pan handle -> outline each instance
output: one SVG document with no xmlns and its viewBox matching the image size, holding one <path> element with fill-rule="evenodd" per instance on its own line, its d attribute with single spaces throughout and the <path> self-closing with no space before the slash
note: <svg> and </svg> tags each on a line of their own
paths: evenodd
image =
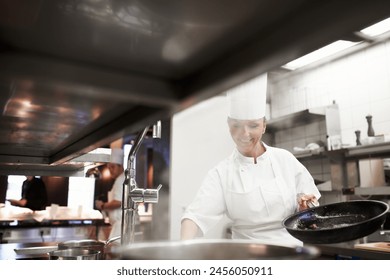
<svg viewBox="0 0 390 280">
<path fill-rule="evenodd" d="M 44 254 L 48 253 L 52 251 L 58 250 L 58 246 L 43 246 L 39 247 L 33 247 L 19 248 L 15 248 L 14 250 L 16 254 L 21 255 L 31 255 L 40 254 Z"/>
<path fill-rule="evenodd" d="M 317 207 L 319 206 L 319 202 L 317 201 L 311 200 L 307 200 L 306 203 L 309 209 L 310 208 Z M 296 197 L 297 198 L 297 202 L 299 203 L 301 198 L 302 197 L 306 195 L 305 193 L 298 193 Z"/>
<path fill-rule="evenodd" d="M 105 247 L 112 243 L 113 242 L 119 239 L 121 239 L 121 236 L 117 236 L 113 237 L 109 239 L 105 242 Z"/>
</svg>

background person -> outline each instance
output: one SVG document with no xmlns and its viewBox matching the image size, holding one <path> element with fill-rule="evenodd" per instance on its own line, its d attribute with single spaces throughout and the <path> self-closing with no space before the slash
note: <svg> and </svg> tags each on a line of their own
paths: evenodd
<svg viewBox="0 0 390 280">
<path fill-rule="evenodd" d="M 16 206 L 28 208 L 34 211 L 37 210 L 43 210 L 47 207 L 48 198 L 45 184 L 41 179 L 34 176 L 26 176 L 26 180 L 23 182 L 22 189 L 21 200 L 9 199 L 7 200 L 10 201 L 11 205 Z"/>
<path fill-rule="evenodd" d="M 282 149 L 271 147 L 262 142 L 262 136 L 265 132 L 266 126 L 265 116 L 266 100 L 266 74 L 256 79 L 227 93 L 229 105 L 228 125 L 231 136 L 237 146 L 231 156 L 221 162 L 208 173 L 192 203 L 188 206 L 182 218 L 181 231 L 181 240 L 192 239 L 205 233 L 222 219 L 224 214 L 232 220 L 232 239 L 253 239 L 268 244 L 283 246 L 301 246 L 302 242 L 291 236 L 282 225 L 282 220 L 297 211 L 307 208 L 307 201 L 317 202 L 320 195 L 312 177 L 304 166 L 289 152 Z M 303 192 L 304 196 L 297 196 Z"/>
<path fill-rule="evenodd" d="M 111 177 L 115 180 L 111 189 L 108 193 L 108 201 L 104 202 L 101 200 L 96 200 L 95 205 L 96 209 L 108 212 L 109 221 L 111 225 L 111 229 L 110 233 L 109 238 L 116 237 L 121 235 L 121 223 L 122 211 L 121 207 L 122 203 L 122 193 L 123 185 L 125 178 L 123 163 L 124 159 L 124 153 L 122 149 L 114 148 L 111 151 L 111 156 L 110 163 L 107 164 Z"/>
</svg>

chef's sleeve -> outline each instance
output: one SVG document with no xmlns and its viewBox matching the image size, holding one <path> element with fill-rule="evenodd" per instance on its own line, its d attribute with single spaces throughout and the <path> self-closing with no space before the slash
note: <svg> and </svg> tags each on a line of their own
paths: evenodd
<svg viewBox="0 0 390 280">
<path fill-rule="evenodd" d="M 187 207 L 181 219 L 189 219 L 196 223 L 203 233 L 204 234 L 221 220 L 226 210 L 226 206 L 223 192 L 221 183 L 221 179 L 216 169 L 212 169 L 208 174 L 204 180 L 195 197 L 191 204 Z"/>
<path fill-rule="evenodd" d="M 314 180 L 312 176 L 309 172 L 304 165 L 303 165 L 297 160 L 298 164 L 298 168 L 295 177 L 295 182 L 297 189 L 297 193 L 311 194 L 315 195 L 318 200 L 321 196 L 320 192 L 319 192 L 317 187 L 314 182 Z"/>
</svg>

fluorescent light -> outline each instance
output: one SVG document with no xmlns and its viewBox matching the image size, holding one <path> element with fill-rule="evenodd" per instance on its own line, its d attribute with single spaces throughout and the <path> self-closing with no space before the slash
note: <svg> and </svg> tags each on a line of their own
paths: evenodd
<svg viewBox="0 0 390 280">
<path fill-rule="evenodd" d="M 390 31 L 390 18 L 388 18 L 386 19 L 368 27 L 360 31 L 363 33 L 372 37 L 380 35 L 389 31 Z"/>
<path fill-rule="evenodd" d="M 328 45 L 313 52 L 303 56 L 286 64 L 282 67 L 290 70 L 294 70 L 325 58 L 329 56 L 334 55 L 355 45 L 360 42 L 354 42 L 342 40 L 338 40 Z M 368 27 L 364 29 L 360 30 L 360 32 L 370 37 L 375 37 L 381 35 L 390 31 L 390 18 L 386 19 Z"/>
<path fill-rule="evenodd" d="M 354 42 L 342 40 L 339 40 L 308 54 L 290 62 L 283 66 L 285 68 L 292 70 L 299 68 L 329 56 L 335 54 L 352 46 L 358 43 Z"/>
</svg>

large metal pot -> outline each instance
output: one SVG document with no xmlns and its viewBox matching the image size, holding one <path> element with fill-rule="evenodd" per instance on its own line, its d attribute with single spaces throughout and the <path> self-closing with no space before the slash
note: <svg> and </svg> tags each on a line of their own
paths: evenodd
<svg viewBox="0 0 390 280">
<path fill-rule="evenodd" d="M 106 258 L 107 250 L 107 246 L 115 241 L 120 239 L 120 236 L 116 237 L 114 237 L 109 239 L 106 241 L 102 241 L 90 239 L 78 240 L 71 240 L 59 243 L 58 248 L 59 250 L 64 249 L 77 249 L 94 250 L 99 252 L 98 259 L 104 259 Z"/>
<path fill-rule="evenodd" d="M 313 259 L 320 255 L 319 249 L 312 247 L 298 247 L 294 248 L 262 244 L 251 240 L 229 240 L 221 239 L 215 240 L 197 239 L 199 240 L 177 241 L 147 242 L 143 243 L 137 243 L 119 248 L 118 255 L 122 259 L 144 260 L 146 259 L 165 260 L 169 259 L 198 260 L 216 259 L 220 260 L 271 259 Z"/>
<path fill-rule="evenodd" d="M 68 249 L 93 250 L 99 252 L 98 257 L 98 259 L 104 259 L 105 250 L 106 242 L 95 240 L 86 239 L 84 240 L 71 240 L 62 242 L 58 244 L 58 251 Z"/>
<path fill-rule="evenodd" d="M 387 212 L 389 211 L 389 205 L 381 201 L 369 200 L 358 200 L 354 201 L 344 202 L 330 204 L 307 209 L 289 216 L 282 221 L 283 225 L 290 234 L 296 238 L 306 243 L 313 244 L 326 244 L 344 242 L 359 239 L 375 232 L 382 226 L 386 219 Z"/>
<path fill-rule="evenodd" d="M 48 253 L 49 255 L 50 260 L 98 260 L 100 257 L 100 251 L 84 249 L 74 248 L 70 248 L 72 249 L 64 249 L 52 251 Z"/>
<path fill-rule="evenodd" d="M 106 259 L 108 255 L 111 259 L 110 251 L 108 245 L 112 244 L 116 240 L 120 239 L 120 236 L 114 237 L 106 241 L 101 241 L 90 239 L 76 240 L 72 240 L 61 242 L 54 246 L 46 246 L 34 247 L 20 248 L 14 249 L 17 254 L 28 255 L 48 254 L 49 253 L 55 251 L 67 249 L 74 249 L 93 250 L 99 252 L 98 259 Z"/>
</svg>

